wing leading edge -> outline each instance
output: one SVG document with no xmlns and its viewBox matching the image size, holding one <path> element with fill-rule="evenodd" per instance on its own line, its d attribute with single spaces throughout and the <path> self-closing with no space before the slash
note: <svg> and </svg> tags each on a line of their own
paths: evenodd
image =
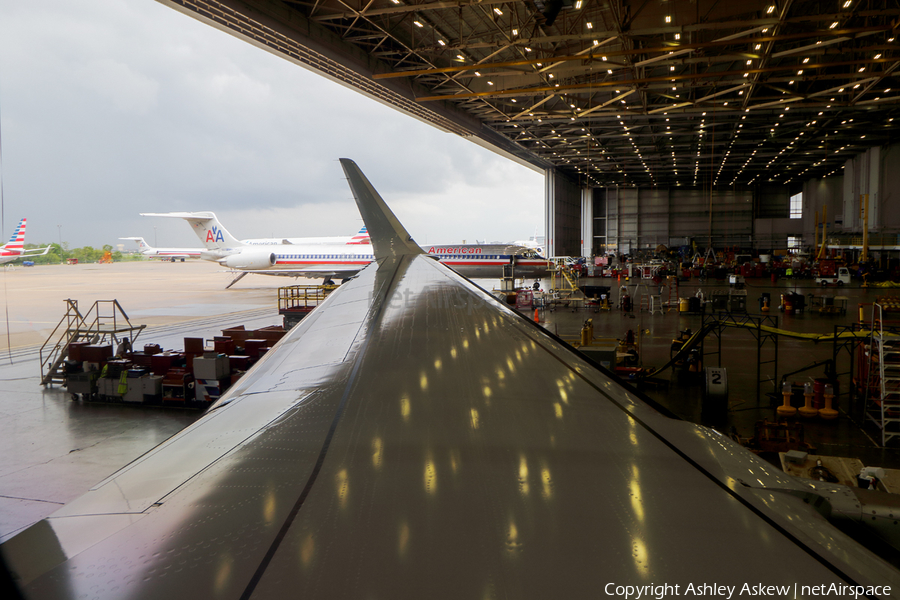
<svg viewBox="0 0 900 600">
<path fill-rule="evenodd" d="M 831 526 L 802 493 L 809 490 L 710 430 L 665 418 L 565 346 L 442 265 L 405 247 L 408 241 L 386 213 L 370 222 L 363 211 L 379 260 L 337 290 L 286 337 L 201 420 L 95 487 L 91 492 L 2 546 L 28 597 L 233 598 L 330 597 L 477 598 L 595 598 L 618 585 L 671 584 L 687 597 L 686 585 L 704 583 L 740 587 L 747 583 L 785 586 L 819 584 L 895 586 L 891 593 L 870 596 L 896 597 L 900 573 Z M 353 189 L 358 202 L 372 208 L 374 191 Z M 347 175 L 352 187 L 362 181 L 351 170 Z"/>
</svg>

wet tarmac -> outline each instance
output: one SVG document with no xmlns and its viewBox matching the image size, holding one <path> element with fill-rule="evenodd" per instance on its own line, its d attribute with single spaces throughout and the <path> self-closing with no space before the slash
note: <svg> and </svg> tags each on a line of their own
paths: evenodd
<svg viewBox="0 0 900 600">
<path fill-rule="evenodd" d="M 87 310 L 95 300 L 117 299 L 134 324 L 147 325 L 134 344 L 158 343 L 165 349 L 182 349 L 184 336 L 210 339 L 224 328 L 242 324 L 251 329 L 281 323 L 277 310 L 276 287 L 294 284 L 294 279 L 281 277 L 247 277 L 229 290 L 224 289 L 232 277 L 213 264 L 199 262 L 165 263 L 157 261 L 106 265 L 51 266 L 6 270 L 1 274 L 6 318 L 0 342 L 0 511 L 0 541 L 46 516 L 197 419 L 200 413 L 186 409 L 75 402 L 64 388 L 40 386 L 39 349 L 65 312 L 67 297 L 78 300 L 81 311 Z"/>
</svg>

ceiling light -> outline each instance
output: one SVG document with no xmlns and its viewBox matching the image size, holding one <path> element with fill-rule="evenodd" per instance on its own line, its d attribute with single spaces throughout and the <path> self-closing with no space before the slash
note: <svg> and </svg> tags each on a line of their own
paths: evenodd
<svg viewBox="0 0 900 600">
<path fill-rule="evenodd" d="M 481 77 L 479 76 L 481 76 L 480 72 L 476 71 L 474 72 L 475 76 Z"/>
<path fill-rule="evenodd" d="M 770 14 L 774 11 L 775 7 L 774 5 L 770 5 L 767 10 L 767 14 Z"/>
<path fill-rule="evenodd" d="M 592 23 L 591 22 L 587 22 L 586 25 L 587 29 L 592 29 L 593 27 Z"/>
<path fill-rule="evenodd" d="M 487 84 L 492 86 L 495 84 L 491 81 L 486 82 L 489 83 Z"/>
<path fill-rule="evenodd" d="M 599 45 L 599 41 L 597 40 L 593 40 L 593 45 Z"/>
<path fill-rule="evenodd" d="M 418 27 L 422 28 L 423 26 L 423 24 L 419 21 L 414 21 L 414 24 Z"/>
<path fill-rule="evenodd" d="M 583 1 L 584 0 L 577 0 L 575 5 L 575 9 L 579 9 L 582 7 Z"/>
<path fill-rule="evenodd" d="M 853 0 L 846 0 L 843 5 L 843 8 L 847 8 L 851 5 L 852 1 Z"/>
<path fill-rule="evenodd" d="M 464 61 L 465 59 L 463 55 L 459 54 L 458 53 L 457 57 L 460 61 Z"/>
<path fill-rule="evenodd" d="M 756 44 L 754 49 L 756 50 L 760 50 L 761 48 L 761 44 Z"/>
<path fill-rule="evenodd" d="M 797 75 L 802 75 L 803 71 L 804 70 L 798 70 Z"/>
<path fill-rule="evenodd" d="M 680 40 L 680 34 L 678 33 L 676 33 L 674 37 L 675 37 L 675 40 Z"/>
<path fill-rule="evenodd" d="M 519 35 L 518 34 L 518 29 L 513 29 L 512 31 L 512 35 L 515 36 Z"/>
<path fill-rule="evenodd" d="M 493 10 L 498 16 L 502 16 L 503 14 L 502 10 L 499 10 L 501 9 L 495 7 Z"/>
<path fill-rule="evenodd" d="M 838 22 L 833 22 L 829 27 L 829 29 L 833 29 L 838 26 Z"/>
<path fill-rule="evenodd" d="M 665 22 L 667 23 L 671 23 L 671 16 L 667 15 L 665 17 Z"/>
<path fill-rule="evenodd" d="M 601 57 L 603 61 L 607 61 L 607 57 L 605 56 L 603 56 Z"/>
<path fill-rule="evenodd" d="M 874 59 L 879 59 L 881 56 L 880 52 L 879 54 L 874 55 Z"/>
<path fill-rule="evenodd" d="M 439 39 L 438 41 L 439 45 L 444 46 L 446 45 L 444 41 Z"/>
<path fill-rule="evenodd" d="M 527 52 L 531 52 L 533 50 L 529 47 L 525 47 L 525 51 Z"/>
<path fill-rule="evenodd" d="M 802 62 L 803 64 L 807 64 L 809 60 L 808 56 L 807 58 L 804 58 Z"/>
</svg>

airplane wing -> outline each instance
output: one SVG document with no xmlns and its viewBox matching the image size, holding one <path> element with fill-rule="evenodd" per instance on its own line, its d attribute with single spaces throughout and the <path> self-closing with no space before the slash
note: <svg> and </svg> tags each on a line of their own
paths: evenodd
<svg viewBox="0 0 900 600">
<path fill-rule="evenodd" d="M 633 586 L 655 586 L 640 598 L 691 597 L 687 585 L 736 586 L 730 598 L 753 596 L 741 586 L 779 586 L 778 597 L 802 597 L 794 585 L 863 586 L 856 598 L 898 597 L 900 573 L 825 520 L 847 490 L 798 482 L 708 429 L 667 418 L 560 341 L 420 251 L 353 162 L 341 160 L 370 233 L 377 261 L 331 294 L 197 422 L 94 487 L 92 491 L 0 546 L 27 598 L 461 598 L 562 599 L 619 596 L 618 600 L 637 600 Z"/>
</svg>

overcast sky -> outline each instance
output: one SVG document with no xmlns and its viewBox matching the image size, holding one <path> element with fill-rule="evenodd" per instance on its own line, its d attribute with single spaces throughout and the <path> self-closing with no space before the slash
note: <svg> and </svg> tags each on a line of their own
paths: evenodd
<svg viewBox="0 0 900 600">
<path fill-rule="evenodd" d="M 345 156 L 355 160 L 419 243 L 486 240 L 509 241 L 543 234 L 543 176 L 457 136 L 443 132 L 152 0 L 0 0 L 0 137 L 2 141 L 3 235 L 4 242 L 21 216 L 29 217 L 26 243 L 67 242 L 72 247 L 121 243 L 118 237 L 141 236 L 163 247 L 200 244 L 185 222 L 138 216 L 140 212 L 213 210 L 236 238 L 352 234 L 362 225 L 337 159 Z"/>
</svg>

